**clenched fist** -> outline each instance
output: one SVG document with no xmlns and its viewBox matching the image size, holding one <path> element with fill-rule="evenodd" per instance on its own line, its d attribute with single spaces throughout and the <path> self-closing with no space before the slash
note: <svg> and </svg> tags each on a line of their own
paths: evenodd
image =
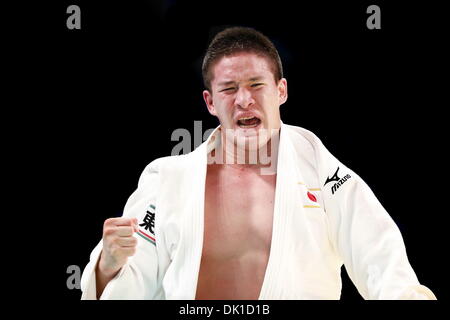
<svg viewBox="0 0 450 320">
<path fill-rule="evenodd" d="M 138 231 L 137 220 L 136 218 L 110 218 L 105 221 L 103 228 L 103 249 L 97 267 L 97 280 L 105 280 L 100 283 L 106 282 L 105 284 L 110 281 L 125 264 L 130 256 L 134 255 L 136 251 L 137 239 L 132 235 Z"/>
</svg>

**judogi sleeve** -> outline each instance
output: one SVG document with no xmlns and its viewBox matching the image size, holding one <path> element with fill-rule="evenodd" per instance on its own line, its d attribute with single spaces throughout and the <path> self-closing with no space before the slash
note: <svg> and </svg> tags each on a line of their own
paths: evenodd
<svg viewBox="0 0 450 320">
<path fill-rule="evenodd" d="M 137 249 L 135 255 L 128 258 L 127 262 L 115 277 L 108 283 L 99 299 L 163 299 L 161 285 L 163 272 L 158 272 L 159 267 L 161 267 L 161 261 L 158 261 L 158 250 L 164 247 L 163 239 L 158 239 L 158 245 L 156 245 L 154 225 L 155 219 L 157 215 L 156 205 L 159 180 L 157 167 L 154 161 L 148 165 L 140 177 L 138 187 L 135 191 L 129 198 L 124 209 L 123 217 L 137 217 L 139 225 L 139 232 L 134 235 L 137 239 Z M 102 241 L 100 241 L 90 255 L 90 260 L 83 273 L 81 281 L 82 299 L 97 299 L 96 292 L 96 278 L 95 271 L 102 249 Z"/>
<path fill-rule="evenodd" d="M 402 299 L 437 299 L 432 291 L 420 284 L 408 260 L 405 245 L 399 229 L 393 220 L 377 199 L 373 192 L 359 176 L 336 159 L 317 139 L 316 158 L 317 156 L 319 178 L 322 184 L 325 208 L 329 220 L 331 237 L 335 248 L 342 260 L 351 279 L 364 299 L 381 299 L 385 300 Z"/>
</svg>

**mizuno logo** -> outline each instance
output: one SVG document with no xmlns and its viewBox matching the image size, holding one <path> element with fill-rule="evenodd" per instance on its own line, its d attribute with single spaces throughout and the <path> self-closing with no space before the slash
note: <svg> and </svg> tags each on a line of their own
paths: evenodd
<svg viewBox="0 0 450 320">
<path fill-rule="evenodd" d="M 333 181 L 337 181 L 336 182 L 332 187 L 332 194 L 334 194 L 341 185 L 351 178 L 350 174 L 345 175 L 343 178 L 339 178 L 339 177 L 337 174 L 339 170 L 339 166 L 336 171 L 332 177 L 331 178 L 327 177 L 327 179 L 324 185 L 324 186 L 328 183 Z"/>
<path fill-rule="evenodd" d="M 331 178 L 327 177 L 327 179 L 324 185 L 324 186 L 328 183 L 334 181 L 339 181 L 340 179 L 337 174 L 339 170 L 339 166 L 336 171 L 332 177 Z"/>
</svg>

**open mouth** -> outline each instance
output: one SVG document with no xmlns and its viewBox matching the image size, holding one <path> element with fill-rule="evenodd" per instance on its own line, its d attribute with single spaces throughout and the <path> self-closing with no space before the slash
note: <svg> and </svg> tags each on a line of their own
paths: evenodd
<svg viewBox="0 0 450 320">
<path fill-rule="evenodd" d="M 253 116 L 251 117 L 243 117 L 239 119 L 238 118 L 237 125 L 241 128 L 254 128 L 258 126 L 261 122 L 262 121 L 258 118 Z"/>
</svg>

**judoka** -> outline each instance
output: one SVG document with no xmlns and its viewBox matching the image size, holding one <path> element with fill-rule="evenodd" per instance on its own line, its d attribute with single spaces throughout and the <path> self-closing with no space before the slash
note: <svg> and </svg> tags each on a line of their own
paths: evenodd
<svg viewBox="0 0 450 320">
<path fill-rule="evenodd" d="M 311 131 L 283 123 L 280 118 L 280 107 L 288 98 L 287 84 L 277 50 L 269 39 L 254 29 L 235 27 L 226 29 L 215 36 L 205 54 L 202 69 L 205 87 L 203 97 L 209 112 L 218 118 L 220 124 L 203 144 L 191 153 L 156 159 L 145 168 L 139 179 L 137 190 L 128 198 L 122 217 L 105 220 L 103 228 L 103 238 L 92 252 L 82 277 L 82 299 L 341 299 L 341 268 L 344 264 L 350 277 L 363 299 L 437 299 L 432 291 L 420 283 L 408 260 L 403 239 L 398 227 L 363 180 L 331 154 Z"/>
</svg>

